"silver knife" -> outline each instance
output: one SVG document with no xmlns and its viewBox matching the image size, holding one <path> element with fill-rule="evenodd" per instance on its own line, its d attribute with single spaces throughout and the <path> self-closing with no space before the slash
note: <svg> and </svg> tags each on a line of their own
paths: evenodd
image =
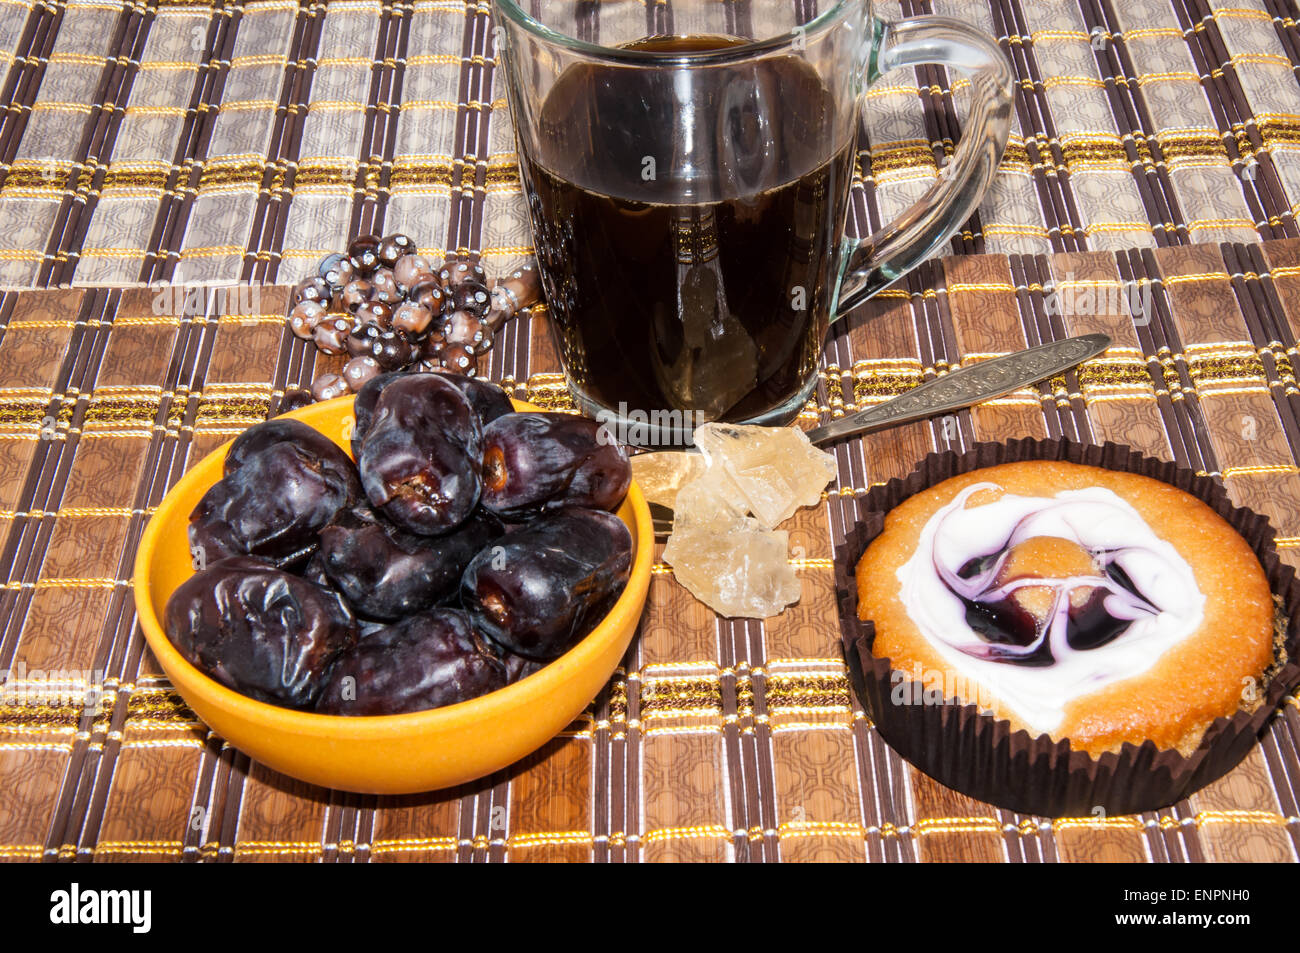
<svg viewBox="0 0 1300 953">
<path fill-rule="evenodd" d="M 1105 351 L 1112 343 L 1108 335 L 1093 333 L 1052 342 L 966 366 L 918 386 L 901 395 L 876 406 L 850 414 L 806 432 L 810 442 L 819 445 L 958 410 L 998 397 L 1063 372 Z M 673 454 L 683 458 L 682 451 L 662 451 L 633 456 L 634 478 L 639 470 L 667 462 L 666 455 Z M 657 536 L 671 531 L 672 510 L 663 504 L 650 501 Z M 682 466 L 683 479 L 688 472 L 688 466 Z"/>
</svg>

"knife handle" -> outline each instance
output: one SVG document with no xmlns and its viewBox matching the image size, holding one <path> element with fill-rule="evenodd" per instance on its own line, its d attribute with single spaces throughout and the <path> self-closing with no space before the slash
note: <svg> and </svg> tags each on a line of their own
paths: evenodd
<svg viewBox="0 0 1300 953">
<path fill-rule="evenodd" d="M 874 407 L 850 414 L 807 432 L 808 439 L 816 445 L 958 410 L 998 397 L 1064 371 L 1104 351 L 1112 343 L 1106 334 L 1088 334 L 1049 343 L 967 366 L 922 384 L 901 395 Z"/>
</svg>

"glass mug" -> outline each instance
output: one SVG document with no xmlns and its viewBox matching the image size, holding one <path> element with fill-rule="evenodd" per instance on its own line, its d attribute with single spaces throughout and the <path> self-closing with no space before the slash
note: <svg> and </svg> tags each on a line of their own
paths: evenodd
<svg viewBox="0 0 1300 953">
<path fill-rule="evenodd" d="M 659 445 L 688 441 L 691 430 L 708 420 L 781 425 L 795 418 L 816 386 L 818 358 L 829 322 L 850 310 L 924 260 L 969 218 L 994 176 L 1008 137 L 1012 76 L 1008 60 L 990 37 L 957 20 L 925 16 L 891 22 L 875 17 L 870 0 L 842 0 L 800 25 L 796 12 L 816 8 L 817 1 L 755 0 L 747 4 L 690 0 L 645 5 L 639 0 L 531 0 L 528 13 L 511 0 L 494 0 L 498 47 L 517 138 L 520 166 L 541 279 L 567 383 L 582 411 Z M 896 221 L 862 240 L 845 237 L 859 107 L 866 87 L 891 68 L 939 63 L 969 73 L 973 92 L 962 140 L 934 186 Z"/>
</svg>

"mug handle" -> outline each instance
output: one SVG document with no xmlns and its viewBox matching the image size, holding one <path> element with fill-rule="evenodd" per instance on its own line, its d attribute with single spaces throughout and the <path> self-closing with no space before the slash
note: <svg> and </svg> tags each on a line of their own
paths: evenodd
<svg viewBox="0 0 1300 953">
<path fill-rule="evenodd" d="M 860 241 L 845 258 L 834 317 L 840 317 L 908 272 L 949 239 L 976 208 L 992 181 L 1008 139 L 1014 74 L 1005 55 L 990 37 L 958 19 L 934 16 L 922 16 L 895 21 L 877 20 L 865 81 L 867 85 L 894 68 L 934 63 L 969 72 L 972 86 L 972 103 L 959 145 L 948 165 L 940 170 L 938 181 L 898 219 Z"/>
</svg>

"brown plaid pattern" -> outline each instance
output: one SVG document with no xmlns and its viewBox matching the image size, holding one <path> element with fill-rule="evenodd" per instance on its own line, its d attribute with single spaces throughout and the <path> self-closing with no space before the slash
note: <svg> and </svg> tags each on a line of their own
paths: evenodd
<svg viewBox="0 0 1300 953">
<path fill-rule="evenodd" d="M 488 7 L 454 0 L 349 0 L 327 4 L 305 0 L 72 2 L 36 5 L 12 0 L 0 5 L 0 67 L 14 102 L 0 127 L 0 286 L 120 283 L 164 277 L 193 281 L 235 281 L 299 273 L 350 233 L 362 202 L 391 212 L 390 225 L 421 234 L 434 253 L 449 248 L 480 253 L 492 271 L 512 269 L 530 253 L 511 127 L 497 83 Z M 935 13 L 966 19 L 1001 39 L 1019 78 L 1013 134 L 996 184 L 952 251 L 1029 254 L 1292 237 L 1300 144 L 1300 38 L 1289 0 L 1134 0 L 1120 5 L 1107 0 L 882 0 L 877 7 L 887 17 Z M 933 183 L 965 117 L 966 82 L 934 66 L 883 78 L 865 97 L 859 164 L 870 226 L 892 218 Z M 721 4 L 695 25 L 671 6 L 624 1 L 595 5 L 573 29 L 606 39 L 633 38 L 673 18 L 673 29 L 734 30 L 808 18 L 814 5 Z"/>
<path fill-rule="evenodd" d="M 871 313 L 836 326 L 808 423 L 878 402 L 956 366 L 1066 334 L 1105 329 L 1117 345 L 1073 373 L 953 417 L 873 435 L 836 447 L 840 475 L 821 507 L 796 516 L 791 555 L 805 588 L 802 602 L 768 623 L 719 619 L 658 568 L 639 637 L 616 677 L 582 718 L 536 756 L 478 784 L 422 798 L 366 798 L 316 790 L 268 775 L 195 722 L 144 650 L 130 612 L 128 568 L 143 521 L 184 466 L 271 410 L 291 362 L 280 320 L 286 289 L 264 289 L 264 315 L 156 316 L 153 290 L 28 292 L 8 296 L 0 354 L 16 379 L 40 383 L 0 392 L 7 578 L 0 585 L 0 662 L 14 674 L 0 702 L 0 780 L 16 795 L 0 821 L 0 855 L 16 858 L 469 860 L 532 859 L 1156 860 L 1295 859 L 1294 703 L 1239 770 L 1180 805 L 1142 817 L 1047 820 L 1014 815 L 957 795 L 908 768 L 881 742 L 850 695 L 837 648 L 835 553 L 867 488 L 906 471 L 928 450 L 1021 434 L 1117 440 L 1223 478 L 1235 500 L 1270 515 L 1288 561 L 1300 558 L 1295 311 L 1300 305 L 1300 239 L 1255 244 L 1024 256 L 958 256 L 926 269 L 870 306 Z M 511 325 L 514 341 L 494 362 L 518 395 L 566 407 L 541 315 Z M 1150 312 L 1133 313 L 1120 292 L 1133 285 L 1150 290 Z M 1077 307 L 1058 316 L 1047 297 L 1069 293 Z"/>
<path fill-rule="evenodd" d="M 790 536 L 804 599 L 768 623 L 718 619 L 657 566 L 640 634 L 619 671 L 584 716 L 540 752 L 480 783 L 419 798 L 373 798 L 323 791 L 274 776 L 209 733 L 168 686 L 134 626 L 128 570 L 146 519 L 187 465 L 275 409 L 284 391 L 335 365 L 284 332 L 285 286 L 360 229 L 405 229 L 433 250 L 477 252 L 499 274 L 531 253 L 486 6 L 457 0 L 252 0 L 0 3 L 0 84 L 12 106 L 0 118 L 0 284 L 76 287 L 0 294 L 0 665 L 10 675 L 0 696 L 0 857 L 12 859 L 413 860 L 1296 860 L 1300 842 L 1295 701 L 1240 768 L 1186 802 L 1141 817 L 1042 820 L 971 802 L 910 769 L 881 741 L 849 692 L 838 650 L 836 550 L 855 520 L 855 499 L 935 449 L 1028 434 L 1119 441 L 1222 478 L 1236 501 L 1269 515 L 1287 560 L 1300 562 L 1300 243 L 1293 212 L 1300 37 L 1292 0 L 1043 0 L 909 0 L 880 6 L 886 16 L 938 13 L 968 19 L 1000 38 L 1019 79 L 1012 139 L 993 190 L 942 261 L 929 263 L 833 329 L 805 425 L 881 401 L 961 364 L 1073 333 L 1105 329 L 1116 346 L 1072 373 L 950 418 L 898 428 L 836 447 L 839 475 L 821 507 L 797 515 Z M 867 94 L 853 209 L 859 234 L 891 218 L 931 184 L 960 133 L 968 93 L 960 77 L 929 67 L 886 77 Z M 570 407 L 542 308 L 505 326 L 480 371 L 543 406 Z M 697 28 L 666 3 L 601 3 L 578 28 L 602 36 Z M 199 291 L 188 309 L 137 282 L 258 281 L 251 308 Z M 755 21 L 759 3 L 719 4 L 724 27 Z M 805 21 L 816 7 L 800 1 L 781 13 Z"/>
</svg>

